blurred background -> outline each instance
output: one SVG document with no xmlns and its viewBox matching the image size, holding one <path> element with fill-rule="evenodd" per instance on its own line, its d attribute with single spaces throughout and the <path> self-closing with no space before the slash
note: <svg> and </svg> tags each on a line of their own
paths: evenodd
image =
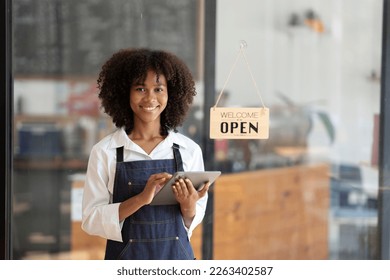
<svg viewBox="0 0 390 280">
<path fill-rule="evenodd" d="M 240 0 L 110 0 L 13 0 L 12 5 L 13 53 L 14 143 L 12 251 L 14 259 L 102 259 L 104 254 L 105 240 L 87 235 L 80 229 L 83 182 L 91 146 L 114 129 L 112 122 L 101 110 L 97 94 L 96 80 L 102 63 L 120 48 L 145 47 L 163 49 L 174 52 L 186 62 L 195 77 L 198 94 L 187 120 L 180 130 L 202 146 L 207 169 L 220 169 L 223 173 L 211 193 L 204 223 L 196 229 L 191 240 L 198 259 L 374 259 L 377 253 L 378 135 L 379 120 L 383 0 Z M 225 82 L 243 39 L 247 45 L 245 52 L 264 103 L 270 110 L 270 137 L 266 140 L 209 140 L 208 114 Z M 244 61 L 240 60 L 236 66 L 219 102 L 219 107 L 260 107 L 261 103 Z"/>
</svg>

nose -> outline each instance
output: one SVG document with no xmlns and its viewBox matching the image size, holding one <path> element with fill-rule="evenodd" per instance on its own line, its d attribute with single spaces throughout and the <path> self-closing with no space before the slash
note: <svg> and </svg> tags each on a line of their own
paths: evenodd
<svg viewBox="0 0 390 280">
<path fill-rule="evenodd" d="M 156 98 L 156 93 L 152 90 L 148 90 L 145 92 L 144 99 L 145 99 L 149 101 L 155 100 Z"/>
</svg>

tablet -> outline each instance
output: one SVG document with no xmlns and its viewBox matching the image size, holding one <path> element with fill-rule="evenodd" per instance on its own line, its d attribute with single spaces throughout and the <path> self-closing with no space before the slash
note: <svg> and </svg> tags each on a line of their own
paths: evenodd
<svg viewBox="0 0 390 280">
<path fill-rule="evenodd" d="M 160 190 L 154 197 L 150 205 L 168 205 L 177 204 L 177 202 L 173 192 L 172 187 L 176 180 L 180 178 L 186 178 L 190 179 L 194 186 L 196 190 L 200 189 L 206 182 L 210 182 L 211 185 L 220 175 L 222 173 L 219 171 L 194 171 L 188 172 L 183 171 L 179 172 L 176 172 L 172 177 Z"/>
</svg>

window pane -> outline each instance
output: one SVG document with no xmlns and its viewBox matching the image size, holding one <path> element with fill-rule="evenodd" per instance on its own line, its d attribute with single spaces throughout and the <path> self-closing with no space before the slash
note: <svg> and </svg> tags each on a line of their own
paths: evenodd
<svg viewBox="0 0 390 280">
<path fill-rule="evenodd" d="M 203 156 L 224 174 L 216 181 L 211 198 L 212 230 L 207 237 L 202 234 L 203 224 L 196 229 L 191 241 L 198 259 L 202 258 L 201 252 L 206 238 L 212 240 L 213 259 L 374 259 L 377 249 L 378 127 L 382 20 L 382 1 L 346 0 L 323 1 L 255 0 L 217 0 L 216 61 L 216 96 L 224 87 L 219 107 L 251 107 L 262 106 L 250 74 L 254 77 L 264 103 L 270 110 L 270 137 L 266 140 L 214 140 L 214 158 Z M 203 33 L 202 0 L 165 1 L 157 0 L 71 1 L 15 0 L 13 6 L 14 129 L 13 218 L 13 251 L 15 259 L 102 259 L 106 240 L 86 235 L 80 227 L 83 184 L 89 152 L 93 144 L 115 129 L 111 121 L 101 110 L 97 96 L 96 79 L 102 63 L 120 48 L 145 46 L 170 50 L 186 61 L 196 78 L 198 93 L 188 119 L 180 130 L 200 144 L 208 132 L 203 131 L 203 104 L 202 55 Z M 246 41 L 245 53 L 248 59 L 250 71 L 243 59 L 239 60 L 224 88 L 242 40 Z"/>
<path fill-rule="evenodd" d="M 15 140 L 13 185 L 14 201 L 13 224 L 13 253 L 15 259 L 44 259 L 48 258 L 83 259 L 101 259 L 104 254 L 105 239 L 89 236 L 81 230 L 81 203 L 84 179 L 89 153 L 93 144 L 114 130 L 111 120 L 101 111 L 96 82 L 101 66 L 112 54 L 120 49 L 132 47 L 144 47 L 164 49 L 173 52 L 186 62 L 196 78 L 199 95 L 190 118 L 183 129 L 184 133 L 202 135 L 197 108 L 202 106 L 199 37 L 199 1 L 159 1 L 155 0 L 139 1 L 117 0 L 77 1 L 14 0 L 13 5 L 13 34 L 14 104 Z"/>
<path fill-rule="evenodd" d="M 214 220 L 214 257 L 225 259 L 374 259 L 376 251 L 378 173 L 377 168 L 377 142 L 380 89 L 382 1 L 287 1 L 224 0 L 217 2 L 217 65 L 216 81 L 218 93 L 228 80 L 224 93 L 223 107 L 251 107 L 262 106 L 251 77 L 252 72 L 265 105 L 270 108 L 270 136 L 268 140 L 216 140 L 216 159 L 220 168 L 232 174 L 218 181 L 215 189 Z M 243 39 L 248 45 L 244 50 L 250 65 L 249 72 L 244 59 L 238 61 L 231 76 L 227 79 Z"/>
</svg>

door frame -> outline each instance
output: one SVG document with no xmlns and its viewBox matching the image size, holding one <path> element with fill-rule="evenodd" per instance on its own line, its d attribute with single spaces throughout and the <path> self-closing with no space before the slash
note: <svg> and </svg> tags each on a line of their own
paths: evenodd
<svg viewBox="0 0 390 280">
<path fill-rule="evenodd" d="M 380 113 L 379 146 L 379 166 L 378 207 L 378 233 L 377 237 L 378 255 L 378 259 L 389 260 L 390 258 L 390 145 L 387 143 L 390 143 L 390 0 L 384 0 L 383 5 L 382 45 L 381 84 Z"/>
<path fill-rule="evenodd" d="M 4 0 L 0 2 L 1 21 L 0 22 L 0 53 L 1 57 L 0 70 L 0 133 L 0 184 L 2 187 L 0 193 L 0 259 L 12 259 L 12 253 L 11 214 L 12 194 L 12 158 L 13 154 L 12 139 L 12 118 L 13 114 L 12 85 L 12 57 L 11 46 L 12 48 L 11 35 L 12 31 L 11 24 L 11 0 Z"/>
</svg>

